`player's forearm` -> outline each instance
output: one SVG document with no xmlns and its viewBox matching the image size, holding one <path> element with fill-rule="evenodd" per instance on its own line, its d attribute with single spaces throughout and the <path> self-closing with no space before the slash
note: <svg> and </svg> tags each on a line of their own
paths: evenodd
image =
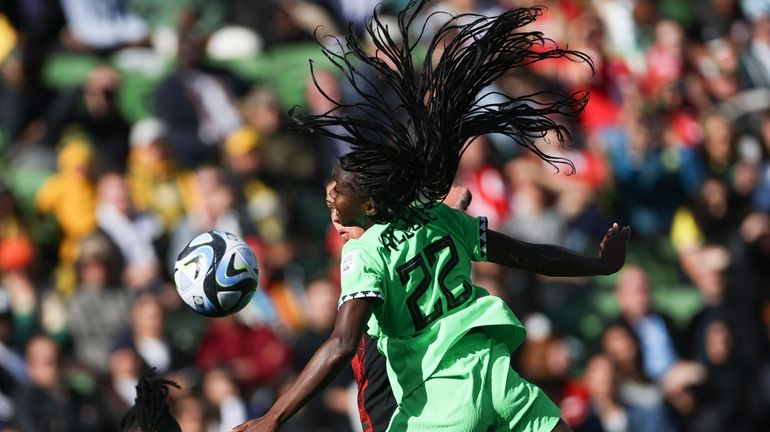
<svg viewBox="0 0 770 432">
<path fill-rule="evenodd" d="M 607 268 L 606 263 L 599 257 L 591 257 L 579 254 L 559 246 L 544 244 L 532 244 L 513 239 L 500 233 L 490 231 L 488 238 L 488 260 L 494 263 L 543 275 L 569 277 L 601 275 L 612 273 L 612 269 Z"/>
<path fill-rule="evenodd" d="M 332 337 L 323 344 L 313 356 L 288 391 L 279 398 L 266 415 L 275 419 L 277 424 L 282 424 L 292 416 L 314 396 L 324 388 L 350 361 L 355 354 L 356 344 L 341 338 Z"/>
<path fill-rule="evenodd" d="M 534 273 L 551 276 L 573 277 L 598 275 L 608 273 L 601 267 L 599 258 L 582 256 L 561 247 L 550 245 L 533 245 L 528 254 L 524 255 L 507 251 L 493 259 L 491 252 L 489 261 L 498 262 L 494 259 L 505 261 L 505 265 Z"/>
</svg>

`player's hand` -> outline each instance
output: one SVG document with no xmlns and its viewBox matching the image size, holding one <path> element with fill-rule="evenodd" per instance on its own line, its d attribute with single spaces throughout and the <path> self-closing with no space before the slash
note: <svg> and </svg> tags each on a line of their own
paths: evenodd
<svg viewBox="0 0 770 432">
<path fill-rule="evenodd" d="M 611 274 L 616 272 L 621 269 L 625 262 L 626 258 L 628 241 L 630 236 L 630 226 L 625 226 L 621 229 L 617 223 L 614 223 L 609 229 L 601 241 L 599 247 L 599 254 L 604 274 Z"/>
<path fill-rule="evenodd" d="M 233 428 L 231 432 L 274 432 L 278 431 L 278 426 L 273 420 L 266 416 L 254 419 L 253 419 L 246 422 Z"/>
<path fill-rule="evenodd" d="M 466 187 L 462 186 L 452 186 L 447 196 L 443 202 L 448 206 L 454 209 L 462 211 L 466 210 L 470 204 L 472 199 L 472 195 L 470 191 Z"/>
</svg>

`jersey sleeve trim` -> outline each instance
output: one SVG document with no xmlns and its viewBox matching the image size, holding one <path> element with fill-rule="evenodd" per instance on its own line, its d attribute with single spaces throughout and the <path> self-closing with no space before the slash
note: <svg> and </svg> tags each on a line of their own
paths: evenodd
<svg viewBox="0 0 770 432">
<path fill-rule="evenodd" d="M 380 301 L 384 301 L 384 297 L 380 292 L 376 291 L 363 291 L 344 295 L 339 299 L 337 307 L 338 310 L 345 303 L 351 300 L 358 299 L 376 299 Z"/>
<path fill-rule="evenodd" d="M 487 217 L 482 216 L 478 218 L 479 220 L 479 233 L 480 249 L 480 253 L 481 257 L 485 260 L 488 258 L 487 253 L 487 245 L 488 225 L 488 221 Z"/>
</svg>

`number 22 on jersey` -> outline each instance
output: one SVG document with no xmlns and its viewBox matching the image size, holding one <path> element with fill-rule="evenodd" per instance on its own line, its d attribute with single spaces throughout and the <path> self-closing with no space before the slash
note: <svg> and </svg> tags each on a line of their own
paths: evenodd
<svg viewBox="0 0 770 432">
<path fill-rule="evenodd" d="M 441 298 L 444 297 L 446 305 L 446 312 L 453 310 L 469 299 L 474 289 L 468 281 L 462 280 L 462 291 L 458 294 L 453 293 L 446 283 L 448 277 L 455 268 L 459 261 L 458 253 L 454 242 L 450 235 L 446 235 L 430 244 L 414 257 L 397 268 L 400 281 L 403 287 L 414 286 L 414 290 L 407 298 L 407 305 L 416 331 L 422 330 L 445 313 Z M 428 313 L 424 313 L 420 305 L 425 302 L 424 298 L 429 291 L 436 288 L 431 286 L 433 275 L 437 275 L 436 281 L 441 294 L 430 308 Z M 449 254 L 449 258 L 439 266 L 437 264 L 439 256 L 445 249 Z M 418 280 L 410 280 L 418 269 L 423 276 Z"/>
</svg>

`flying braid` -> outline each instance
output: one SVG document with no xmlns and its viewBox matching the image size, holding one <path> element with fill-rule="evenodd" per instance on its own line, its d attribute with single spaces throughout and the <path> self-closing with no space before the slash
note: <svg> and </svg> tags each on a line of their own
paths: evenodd
<svg viewBox="0 0 770 432">
<path fill-rule="evenodd" d="M 568 95 L 544 91 L 515 97 L 495 92 L 497 103 L 486 100 L 488 86 L 508 72 L 548 59 L 565 58 L 574 62 L 584 62 L 593 70 L 592 60 L 582 52 L 559 48 L 539 31 L 521 31 L 543 13 L 539 7 L 515 9 L 494 17 L 469 13 L 454 15 L 436 11 L 428 16 L 412 38 L 413 25 L 429 0 L 413 0 L 398 14 L 396 30 L 383 22 L 376 8 L 365 29 L 377 53 L 372 55 L 350 29 L 344 43 L 333 37 L 331 47 L 320 44 L 323 53 L 342 74 L 359 97 L 358 101 L 348 103 L 331 98 L 316 82 L 313 61 L 310 65 L 316 87 L 335 106 L 327 112 L 307 115 L 291 110 L 297 126 L 350 143 L 352 151 L 340 159 L 342 169 L 354 174 L 358 190 L 371 200 L 377 213 L 373 219 L 380 223 L 396 222 L 402 227 L 421 223 L 424 210 L 445 198 L 452 185 L 462 153 L 475 136 L 495 133 L 507 136 L 556 168 L 565 166 L 574 173 L 574 165 L 566 158 L 546 154 L 536 143 L 550 132 L 563 144 L 569 137 L 569 131 L 553 117 L 577 116 L 588 103 L 588 93 L 583 91 Z M 415 50 L 426 31 L 427 22 L 437 14 L 447 15 L 447 21 L 440 26 L 430 42 L 422 65 L 415 65 Z M 375 84 L 367 71 L 375 72 L 379 87 Z M 396 103 L 385 94 L 395 95 Z"/>
</svg>

